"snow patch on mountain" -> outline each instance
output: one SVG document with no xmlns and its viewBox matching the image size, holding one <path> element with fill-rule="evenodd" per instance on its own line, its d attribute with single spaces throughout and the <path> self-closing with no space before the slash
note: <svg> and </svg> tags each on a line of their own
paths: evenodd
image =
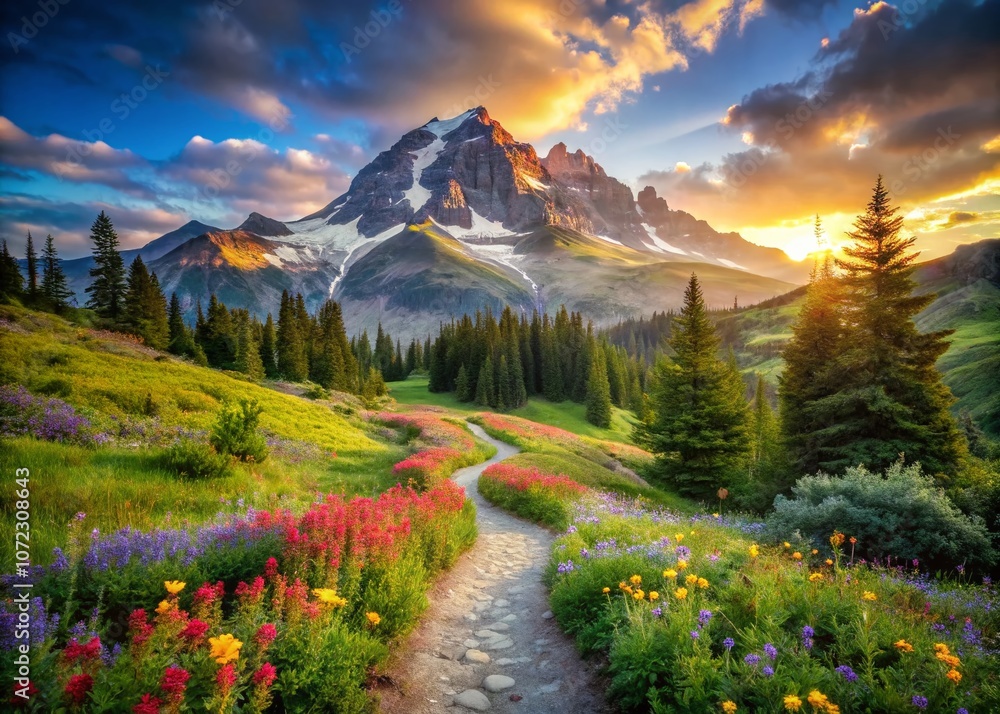
<svg viewBox="0 0 1000 714">
<path fill-rule="evenodd" d="M 683 255 L 687 255 L 687 252 L 668 243 L 657 236 L 655 228 L 649 224 L 643 223 L 642 225 L 650 239 L 653 241 L 654 246 L 650 246 L 659 251 L 657 252 L 665 252 L 678 253 Z"/>
<path fill-rule="evenodd" d="M 620 246 L 624 246 L 624 244 L 619 241 L 604 235 L 595 234 L 594 237 L 598 238 L 606 242 Z"/>
<path fill-rule="evenodd" d="M 716 259 L 725 266 L 744 271 L 747 271 L 747 268 L 737 263 L 727 259 L 721 258 Z"/>
<path fill-rule="evenodd" d="M 450 132 L 459 127 L 464 121 L 472 116 L 476 113 L 476 109 L 471 109 L 451 119 L 441 120 L 433 120 L 422 127 L 434 134 L 440 139 Z"/>
<path fill-rule="evenodd" d="M 439 137 L 426 147 L 417 151 L 414 159 L 412 171 L 412 186 L 404 192 L 403 200 L 408 200 L 413 211 L 417 211 L 431 199 L 431 191 L 423 187 L 420 183 L 424 170 L 431 165 L 445 148 L 445 142 Z"/>
</svg>

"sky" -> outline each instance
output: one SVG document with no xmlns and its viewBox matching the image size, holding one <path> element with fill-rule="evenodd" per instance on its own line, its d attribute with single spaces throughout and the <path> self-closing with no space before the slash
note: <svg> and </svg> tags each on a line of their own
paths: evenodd
<svg viewBox="0 0 1000 714">
<path fill-rule="evenodd" d="M 757 243 L 780 247 L 797 259 L 814 249 L 813 218 L 820 215 L 829 241 L 838 246 L 869 199 L 877 175 L 882 174 L 926 258 L 947 254 L 960 244 L 1000 236 L 1000 0 L 900 0 L 899 5 L 825 0 L 317 0 L 174 0 L 168 3 L 111 3 L 93 0 L 13 0 L 3 8 L 0 76 L 0 236 L 19 254 L 29 231 L 39 240 L 51 232 L 64 258 L 87 254 L 89 226 L 102 209 L 110 215 L 125 247 L 137 247 L 193 219 L 222 228 L 236 227 L 252 210 L 285 221 L 308 215 L 346 190 L 354 173 L 411 128 L 481 105 L 519 140 L 531 142 L 542 156 L 558 140 L 591 154 L 610 173 L 638 190 L 653 185 L 668 204 Z"/>
</svg>

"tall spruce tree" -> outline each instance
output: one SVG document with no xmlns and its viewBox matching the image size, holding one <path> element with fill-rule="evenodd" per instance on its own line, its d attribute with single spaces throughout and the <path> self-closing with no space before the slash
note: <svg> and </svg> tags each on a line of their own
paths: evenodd
<svg viewBox="0 0 1000 714">
<path fill-rule="evenodd" d="M 281 300 L 277 330 L 277 360 L 278 371 L 284 379 L 295 382 L 304 381 L 308 376 L 308 363 L 302 331 L 302 322 L 297 310 L 295 299 L 290 297 L 287 291 L 284 291 Z"/>
<path fill-rule="evenodd" d="M 132 333 L 142 337 L 146 344 L 156 349 L 166 349 L 170 341 L 170 333 L 165 299 L 155 274 L 151 275 L 142 260 L 141 256 L 136 256 L 130 267 L 125 291 L 123 316 L 125 325 Z"/>
<path fill-rule="evenodd" d="M 48 234 L 42 252 L 42 270 L 41 297 L 48 307 L 58 313 L 66 310 L 73 295 L 72 291 L 68 288 L 67 281 L 55 248 L 53 236 Z"/>
<path fill-rule="evenodd" d="M 472 400 L 473 396 L 470 383 L 464 363 L 460 367 L 456 381 L 455 391 L 457 400 L 461 402 L 467 402 Z"/>
<path fill-rule="evenodd" d="M 195 353 L 194 339 L 191 331 L 184 322 L 182 306 L 176 292 L 172 292 L 168 308 L 168 322 L 169 342 L 168 349 L 171 353 L 183 356 L 193 357 Z"/>
<path fill-rule="evenodd" d="M 748 411 L 742 380 L 734 360 L 724 361 L 717 356 L 719 340 L 709 319 L 698 279 L 693 274 L 685 291 L 684 306 L 673 327 L 670 343 L 674 353 L 672 360 L 662 356 L 654 366 L 650 390 L 651 414 L 635 435 L 657 456 L 657 472 L 684 494 L 707 498 L 719 487 L 728 484 L 746 459 L 749 450 Z"/>
<path fill-rule="evenodd" d="M 124 300 L 126 289 L 126 269 L 119 251 L 120 241 L 110 218 L 102 211 L 92 225 L 90 237 L 94 244 L 93 260 L 94 264 L 89 273 L 93 281 L 85 290 L 91 295 L 87 305 L 101 317 L 114 322 L 120 322 L 124 317 Z"/>
<path fill-rule="evenodd" d="M 0 252 L 0 297 L 7 298 L 20 298 L 23 293 L 23 278 L 17 260 L 9 251 L 6 240 L 4 240 Z"/>
<path fill-rule="evenodd" d="M 26 243 L 26 269 L 27 275 L 25 296 L 28 301 L 32 303 L 37 303 L 40 296 L 38 284 L 38 263 L 37 254 L 33 243 L 33 239 L 30 232 L 28 232 Z"/>
<path fill-rule="evenodd" d="M 910 461 L 919 461 L 929 473 L 953 476 L 966 452 L 966 445 L 949 410 L 954 399 L 935 366 L 938 358 L 947 350 L 950 330 L 920 334 L 912 318 L 932 302 L 935 295 L 913 295 L 916 253 L 911 250 L 916 239 L 901 237 L 903 222 L 879 176 L 865 213 L 857 218 L 849 235 L 854 242 L 844 250 L 845 258 L 836 262 L 843 274 L 843 317 L 848 332 L 837 358 L 836 392 L 810 403 L 807 409 L 819 419 L 818 430 L 812 434 L 818 444 L 819 466 L 836 471 L 862 463 L 874 471 L 885 469 L 903 455 Z"/>
<path fill-rule="evenodd" d="M 590 373 L 587 384 L 586 405 L 586 418 L 588 422 L 602 428 L 609 428 L 611 423 L 612 408 L 611 401 L 611 395 L 605 358 L 603 350 L 597 349 L 592 360 Z"/>
<path fill-rule="evenodd" d="M 234 366 L 236 370 L 248 375 L 252 380 L 260 380 L 264 378 L 264 368 L 260 355 L 259 346 L 254 337 L 254 332 L 251 320 L 248 313 L 241 313 L 237 328 L 237 341 L 236 354 Z"/>
<path fill-rule="evenodd" d="M 268 379 L 276 379 L 279 374 L 276 358 L 276 335 L 272 315 L 268 313 L 263 329 L 260 351 L 262 364 L 265 375 Z"/>
<path fill-rule="evenodd" d="M 495 407 L 497 403 L 496 392 L 496 388 L 494 382 L 494 370 L 491 358 L 487 357 L 483 363 L 477 380 L 477 384 L 475 396 L 475 403 L 484 406 L 488 406 Z"/>
</svg>

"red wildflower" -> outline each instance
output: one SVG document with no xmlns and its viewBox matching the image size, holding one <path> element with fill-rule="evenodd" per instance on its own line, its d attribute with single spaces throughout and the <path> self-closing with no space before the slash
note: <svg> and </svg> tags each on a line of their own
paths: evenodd
<svg viewBox="0 0 1000 714">
<path fill-rule="evenodd" d="M 74 704 L 82 704 L 86 699 L 93 686 L 93 678 L 87 674 L 79 674 L 71 677 L 64 690 L 65 694 L 69 696 L 71 700 Z"/>
<path fill-rule="evenodd" d="M 275 557 L 270 557 L 266 562 L 264 571 L 266 578 L 272 578 L 277 574 L 278 570 L 278 563 Z"/>
<path fill-rule="evenodd" d="M 68 663 L 72 664 L 79 660 L 89 661 L 99 657 L 101 650 L 101 643 L 99 637 L 94 636 L 85 644 L 80 644 L 76 638 L 73 638 L 66 646 L 63 651 L 63 655 Z"/>
<path fill-rule="evenodd" d="M 206 622 L 198 619 L 192 619 L 179 634 L 180 637 L 192 642 L 202 639 L 210 627 Z"/>
<path fill-rule="evenodd" d="M 213 585 L 206 582 L 195 592 L 193 600 L 195 605 L 202 604 L 209 604 L 220 598 L 224 595 L 224 584 L 220 581 Z"/>
<path fill-rule="evenodd" d="M 265 662 L 261 666 L 253 675 L 252 680 L 254 685 L 265 689 L 271 687 L 277 676 L 277 672 L 275 667 L 269 662 Z"/>
<path fill-rule="evenodd" d="M 28 706 L 32 697 L 39 692 L 38 688 L 29 680 L 26 689 L 15 683 L 14 693 L 10 700 L 10 704 L 12 708 L 20 708 Z M 28 696 L 21 696 L 25 694 Z"/>
<path fill-rule="evenodd" d="M 238 585 L 235 591 L 235 595 L 242 600 L 247 601 L 256 601 L 262 596 L 264 588 L 264 579 L 258 575 L 250 585 L 241 581 Z"/>
<path fill-rule="evenodd" d="M 237 681 L 237 675 L 234 666 L 230 663 L 222 666 L 219 670 L 216 677 L 216 683 L 219 688 L 221 696 L 225 698 Z"/>
<path fill-rule="evenodd" d="M 482 473 L 481 477 L 518 491 L 526 491 L 530 489 L 541 489 L 565 496 L 576 495 L 584 493 L 586 488 L 566 476 L 547 474 L 536 468 L 525 468 L 502 463 L 498 463 L 489 467 Z"/>
<path fill-rule="evenodd" d="M 132 635 L 132 642 L 134 646 L 140 646 L 146 642 L 152 634 L 153 628 L 147 621 L 147 614 L 145 610 L 140 608 L 133 611 L 129 617 L 129 631 Z"/>
<path fill-rule="evenodd" d="M 133 714 L 159 714 L 163 703 L 160 699 L 146 692 L 142 697 L 139 703 L 132 707 Z"/>
<path fill-rule="evenodd" d="M 170 665 L 165 669 L 160 681 L 160 689 L 172 699 L 176 700 L 182 698 L 186 688 L 186 684 L 190 678 L 190 674 L 184 669 L 174 665 Z"/>
<path fill-rule="evenodd" d="M 271 643 L 273 642 L 277 635 L 275 624 L 265 623 L 259 627 L 254 636 L 254 641 L 258 647 L 265 648 Z"/>
</svg>

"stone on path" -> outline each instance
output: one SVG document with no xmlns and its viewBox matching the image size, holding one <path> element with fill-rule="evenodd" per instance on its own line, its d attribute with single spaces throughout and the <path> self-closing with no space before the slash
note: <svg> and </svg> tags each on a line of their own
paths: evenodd
<svg viewBox="0 0 1000 714">
<path fill-rule="evenodd" d="M 553 616 L 552 610 L 548 610 L 542 614 L 542 618 L 545 619 L 551 619 Z"/>
<path fill-rule="evenodd" d="M 486 649 L 491 651 L 498 650 L 507 649 L 514 646 L 514 642 L 510 639 L 506 637 L 500 640 L 494 640 L 481 645 Z"/>
<path fill-rule="evenodd" d="M 505 632 L 510 629 L 510 625 L 505 622 L 499 621 L 486 625 L 486 629 L 491 630 L 495 632 Z"/>
<path fill-rule="evenodd" d="M 464 654 L 464 659 L 469 662 L 486 664 L 490 662 L 490 656 L 484 652 L 476 649 L 470 649 Z"/>
<path fill-rule="evenodd" d="M 499 633 L 491 629 L 481 629 L 483 630 L 478 630 L 474 633 L 475 637 L 482 639 L 494 639 L 499 638 L 504 636 Z"/>
<path fill-rule="evenodd" d="M 490 692 L 499 692 L 511 688 L 515 685 L 515 680 L 509 676 L 493 674 L 488 676 L 484 679 L 482 684 L 483 688 Z"/>
<path fill-rule="evenodd" d="M 470 689 L 462 692 L 454 697 L 454 703 L 472 710 L 481 711 L 485 711 L 489 709 L 491 705 L 489 699 L 479 690 Z"/>
<path fill-rule="evenodd" d="M 506 599 L 500 598 L 502 599 L 497 599 L 493 601 L 493 606 L 497 608 L 504 608 L 509 606 L 510 602 Z"/>
<path fill-rule="evenodd" d="M 540 692 L 544 694 L 554 693 L 560 688 L 561 684 L 561 680 L 556 680 L 549 684 L 541 686 L 539 689 Z"/>
</svg>

